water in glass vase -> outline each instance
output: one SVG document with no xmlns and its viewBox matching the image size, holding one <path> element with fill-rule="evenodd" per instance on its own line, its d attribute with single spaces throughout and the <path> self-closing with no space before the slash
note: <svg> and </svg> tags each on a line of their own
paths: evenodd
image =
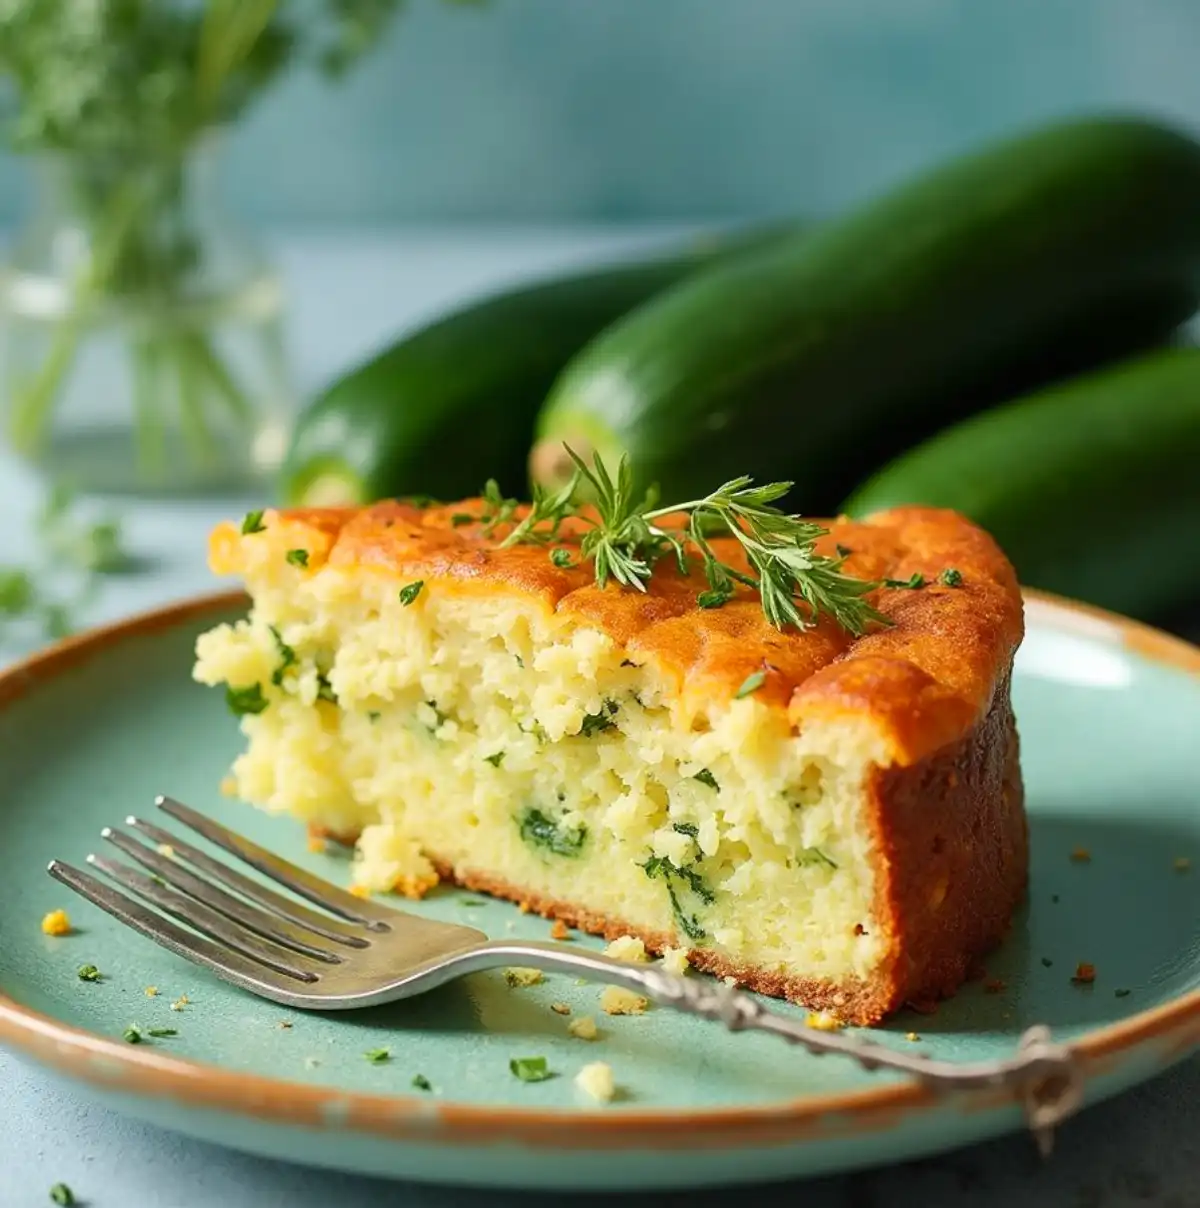
<svg viewBox="0 0 1200 1208">
<path fill-rule="evenodd" d="M 251 242 L 221 214 L 211 193 L 211 146 L 181 156 L 102 162 L 60 155 L 40 164 L 41 202 L 12 255 L 0 285 L 0 374 L 4 430 L 10 448 L 52 476 L 81 490 L 178 494 L 248 487 L 274 471 L 282 454 L 291 402 L 282 330 L 282 290 L 278 279 Z"/>
</svg>

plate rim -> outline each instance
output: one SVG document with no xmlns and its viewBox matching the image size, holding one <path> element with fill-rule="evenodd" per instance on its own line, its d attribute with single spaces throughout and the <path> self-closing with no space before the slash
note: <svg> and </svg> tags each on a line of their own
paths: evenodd
<svg viewBox="0 0 1200 1208">
<path fill-rule="evenodd" d="M 27 1007 L 0 991 L 0 1043 L 93 1088 L 145 1099 L 170 1099 L 190 1109 L 207 1109 L 281 1126 L 332 1127 L 418 1143 L 517 1143 L 536 1148 L 590 1150 L 732 1148 L 861 1135 L 895 1126 L 903 1117 L 943 1102 L 913 1078 L 848 1092 L 803 1095 L 769 1104 L 698 1108 L 586 1108 L 567 1112 L 543 1108 L 475 1105 L 404 1094 L 372 1094 L 254 1074 L 134 1048 Z M 249 603 L 243 590 L 227 590 L 182 598 L 87 630 L 46 647 L 0 671 L 0 709 L 7 708 L 31 690 L 125 640 L 170 629 L 207 614 L 228 611 Z M 1200 1043 L 1200 987 L 1160 1005 L 1089 1032 L 1069 1043 L 1085 1083 L 1149 1042 L 1160 1042 L 1163 1066 L 1183 1058 Z M 1024 588 L 1028 618 L 1116 645 L 1138 656 L 1200 677 L 1200 646 L 1130 618 L 1040 590 Z M 1016 1104 L 1016 1091 L 993 1088 L 962 1095 L 957 1109 L 973 1113 Z"/>
</svg>

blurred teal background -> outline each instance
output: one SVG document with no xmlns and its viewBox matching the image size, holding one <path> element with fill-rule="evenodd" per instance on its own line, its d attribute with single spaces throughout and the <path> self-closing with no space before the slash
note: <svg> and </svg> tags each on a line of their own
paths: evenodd
<svg viewBox="0 0 1200 1208">
<path fill-rule="evenodd" d="M 622 222 L 752 216 L 798 207 L 829 211 L 975 140 L 1054 115 L 1095 108 L 1137 108 L 1200 126 L 1200 0 L 490 0 L 482 10 L 411 0 L 384 47 L 343 84 L 331 88 L 305 72 L 289 77 L 233 136 L 227 168 L 230 195 L 240 213 L 269 223 L 376 226 L 402 222 Z M 0 160 L 0 222 L 11 221 L 21 202 L 23 179 L 17 164 Z"/>
</svg>

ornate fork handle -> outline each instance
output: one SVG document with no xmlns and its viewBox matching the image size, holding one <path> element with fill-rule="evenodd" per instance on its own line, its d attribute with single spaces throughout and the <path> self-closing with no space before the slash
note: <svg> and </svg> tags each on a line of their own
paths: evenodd
<svg viewBox="0 0 1200 1208">
<path fill-rule="evenodd" d="M 1070 1047 L 1052 1041 L 1049 1029 L 1041 1024 L 1025 1030 L 1012 1057 L 969 1063 L 949 1062 L 894 1049 L 855 1035 L 819 1030 L 770 1009 L 749 996 L 713 980 L 681 977 L 659 968 L 634 965 L 583 950 L 569 951 L 558 945 L 516 941 L 494 941 L 464 954 L 460 961 L 474 969 L 516 962 L 547 969 L 565 970 L 639 991 L 658 1003 L 723 1024 L 731 1032 L 750 1030 L 765 1031 L 818 1055 L 836 1054 L 848 1057 L 867 1070 L 888 1069 L 910 1075 L 936 1092 L 949 1093 L 989 1089 L 1014 1090 L 1021 1100 L 1029 1126 L 1043 1155 L 1050 1153 L 1055 1128 L 1081 1106 L 1084 1082 Z M 456 961 L 456 974 L 469 971 Z"/>
</svg>

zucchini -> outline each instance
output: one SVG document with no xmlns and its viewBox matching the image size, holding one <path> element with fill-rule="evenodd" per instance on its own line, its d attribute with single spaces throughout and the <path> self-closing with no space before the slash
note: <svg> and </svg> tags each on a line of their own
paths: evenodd
<svg viewBox="0 0 1200 1208">
<path fill-rule="evenodd" d="M 906 454 L 868 480 L 844 502 L 844 511 L 858 517 L 903 503 L 953 508 L 991 533 L 1011 559 L 1022 582 L 1144 619 L 1159 619 L 1200 599 L 1200 348 L 1181 348 L 1154 353 L 1057 385 L 958 424 Z"/>
<path fill-rule="evenodd" d="M 281 473 L 281 496 L 288 505 L 361 504 L 388 496 L 426 494 L 444 500 L 476 495 L 488 478 L 496 478 L 507 494 L 524 494 L 527 487 L 526 463 L 537 410 L 559 369 L 598 331 L 630 309 L 699 268 L 730 254 L 764 246 L 805 229 L 800 221 L 699 238 L 667 253 L 549 279 L 495 294 L 465 306 L 398 340 L 328 386 L 297 419 Z"/>
<path fill-rule="evenodd" d="M 563 444 L 611 464 L 627 453 L 636 487 L 658 483 L 664 499 L 691 498 L 736 475 L 796 480 L 788 504 L 824 515 L 872 469 L 953 420 L 1066 375 L 1158 345 L 1200 305 L 1200 144 L 1169 128 L 1144 120 L 1117 117 L 1057 124 L 955 160 L 800 239 L 744 255 L 695 275 L 618 320 L 570 362 L 546 400 L 530 465 L 534 481 L 555 485 L 571 473 Z"/>
</svg>

